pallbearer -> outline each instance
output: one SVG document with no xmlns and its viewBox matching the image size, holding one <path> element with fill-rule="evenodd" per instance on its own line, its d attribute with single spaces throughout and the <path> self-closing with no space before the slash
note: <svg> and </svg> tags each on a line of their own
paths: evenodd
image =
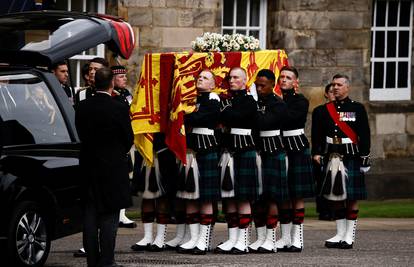
<svg viewBox="0 0 414 267">
<path fill-rule="evenodd" d="M 304 198 L 314 197 L 314 185 L 312 171 L 312 165 L 309 144 L 304 132 L 305 124 L 307 119 L 309 103 L 305 97 L 297 92 L 298 82 L 298 71 L 292 67 L 285 66 L 281 70 L 279 78 L 279 85 L 282 91 L 282 96 L 287 105 L 287 110 L 283 125 L 283 144 L 287 152 L 288 164 L 288 180 L 290 201 L 283 204 L 280 213 L 281 231 L 282 235 L 281 239 L 277 241 L 276 245 L 277 251 L 300 252 L 303 250 L 303 238 L 304 204 Z"/>
<path fill-rule="evenodd" d="M 246 86 L 247 76 L 245 71 L 240 68 L 233 68 L 230 72 L 229 77 L 230 89 L 232 97 L 222 102 L 221 115 L 221 120 L 228 132 L 224 140 L 225 151 L 220 159 L 221 173 L 221 183 L 222 195 L 225 208 L 226 218 L 229 228 L 229 240 L 219 245 L 216 249 L 216 253 L 227 253 L 231 252 L 237 254 L 248 252 L 249 238 L 249 227 L 251 220 L 251 202 L 257 200 L 258 196 L 258 172 L 256 160 L 257 156 L 252 132 L 255 126 L 257 107 L 256 102 L 252 96 L 247 93 Z"/>
<path fill-rule="evenodd" d="M 143 161 L 139 170 L 139 191 L 142 193 L 141 216 L 144 229 L 144 237 L 135 244 L 131 246 L 131 250 L 138 251 L 148 250 L 154 252 L 163 251 L 166 247 L 165 237 L 170 217 L 169 212 L 169 205 L 167 195 L 173 188 L 172 182 L 176 181 L 177 169 L 176 159 L 173 153 L 167 147 L 165 143 L 165 135 L 162 133 L 156 133 L 153 140 L 154 156 L 154 165 L 152 166 Z M 155 227 L 156 233 L 153 232 Z"/>
<path fill-rule="evenodd" d="M 286 154 L 283 147 L 281 133 L 282 120 L 288 108 L 281 98 L 275 95 L 273 91 L 275 84 L 275 76 L 273 72 L 267 69 L 264 69 L 258 72 L 255 83 L 259 98 L 258 104 L 257 121 L 260 140 L 258 148 L 260 151 L 262 162 L 263 194 L 261 197 L 260 206 L 265 207 L 264 230 L 257 226 L 256 219 L 255 221 L 258 239 L 249 248 L 263 253 L 276 252 L 275 244 L 276 240 L 276 228 L 278 220 L 278 209 L 277 205 L 289 200 L 289 193 L 287 177 Z M 260 209 L 259 205 L 255 205 L 256 209 Z M 254 214 L 259 214 L 262 212 L 254 212 Z"/>
<path fill-rule="evenodd" d="M 220 198 L 218 159 L 218 143 L 214 131 L 219 121 L 220 109 L 220 97 L 211 91 L 215 88 L 215 76 L 209 69 L 201 71 L 197 79 L 196 86 L 198 93 L 196 107 L 193 113 L 185 115 L 185 125 L 187 133 L 187 146 L 186 165 L 181 166 L 177 196 L 186 200 L 186 223 L 190 230 L 190 240 L 182 245 L 178 246 L 178 252 L 182 253 L 205 254 L 209 247 L 212 233 L 213 217 L 213 202 L 218 201 Z"/>
<path fill-rule="evenodd" d="M 335 97 L 335 101 L 326 104 L 320 115 L 320 120 L 313 123 L 319 123 L 315 128 L 315 133 L 313 138 L 315 138 L 315 159 L 324 165 L 325 175 L 320 194 L 327 198 L 334 209 L 334 215 L 336 220 L 337 234 L 325 242 L 325 246 L 329 248 L 337 248 L 348 249 L 352 248 L 355 238 L 358 209 L 358 200 L 366 199 L 367 195 L 364 175 L 370 168 L 369 160 L 370 150 L 370 131 L 367 113 L 362 104 L 352 100 L 348 97 L 350 84 L 348 76 L 341 74 L 336 74 L 333 78 L 332 83 Z"/>
</svg>

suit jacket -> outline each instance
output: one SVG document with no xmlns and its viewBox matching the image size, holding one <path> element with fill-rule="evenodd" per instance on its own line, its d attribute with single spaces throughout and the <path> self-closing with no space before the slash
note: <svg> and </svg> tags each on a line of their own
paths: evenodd
<svg viewBox="0 0 414 267">
<path fill-rule="evenodd" d="M 132 204 L 129 183 L 127 154 L 133 143 L 133 133 L 130 120 L 128 106 L 115 100 L 110 96 L 104 93 L 98 93 L 93 96 L 81 101 L 76 111 L 76 115 L 75 120 L 78 133 L 81 140 L 80 163 L 81 171 L 84 176 L 83 193 L 84 200 L 94 202 L 98 212 L 113 212 L 120 209 L 128 207 Z"/>
</svg>

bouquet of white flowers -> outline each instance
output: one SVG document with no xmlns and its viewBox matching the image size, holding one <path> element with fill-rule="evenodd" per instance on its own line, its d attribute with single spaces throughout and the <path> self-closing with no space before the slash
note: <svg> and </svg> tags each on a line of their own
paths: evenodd
<svg viewBox="0 0 414 267">
<path fill-rule="evenodd" d="M 252 36 L 248 36 L 241 34 L 237 33 L 232 35 L 206 32 L 201 37 L 197 37 L 192 43 L 192 49 L 197 52 L 217 52 L 240 51 L 254 51 L 259 50 L 259 40 Z"/>
</svg>

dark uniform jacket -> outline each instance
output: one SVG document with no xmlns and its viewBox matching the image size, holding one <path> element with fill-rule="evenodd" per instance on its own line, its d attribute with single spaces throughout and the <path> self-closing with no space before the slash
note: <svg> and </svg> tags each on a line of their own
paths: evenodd
<svg viewBox="0 0 414 267">
<path fill-rule="evenodd" d="M 94 202 L 98 212 L 113 212 L 120 209 L 128 207 L 132 204 L 130 195 L 128 169 L 127 154 L 133 143 L 133 133 L 130 120 L 128 107 L 118 101 L 113 100 L 112 97 L 104 93 L 96 93 L 94 96 L 80 102 L 76 111 L 76 116 L 75 120 L 78 133 L 81 141 L 80 164 L 84 183 L 83 187 L 84 191 L 84 200 Z"/>
<path fill-rule="evenodd" d="M 214 98 L 210 99 L 210 92 L 203 92 L 198 95 L 197 100 L 197 109 L 193 112 L 184 116 L 186 129 L 190 132 L 187 135 L 187 144 L 189 149 L 193 149 L 195 151 L 204 151 L 211 150 L 217 147 L 218 144 L 214 136 L 215 135 L 205 135 L 195 134 L 191 133 L 193 128 L 208 128 L 214 130 L 219 122 L 220 110 L 220 101 Z"/>
<path fill-rule="evenodd" d="M 347 97 L 343 100 L 338 101 L 334 101 L 335 108 L 339 114 L 340 120 L 345 122 L 351 127 L 358 137 L 358 144 L 327 145 L 326 141 L 326 137 L 335 138 L 349 138 L 335 123 L 331 117 L 325 104 L 314 111 L 312 130 L 312 147 L 313 154 L 322 155 L 327 153 L 336 152 L 343 155 L 352 156 L 368 156 L 370 152 L 370 131 L 367 113 L 364 107 L 361 103 L 354 101 Z"/>
<path fill-rule="evenodd" d="M 268 96 L 259 98 L 258 104 L 259 108 L 257 114 L 257 129 L 260 131 L 281 130 L 282 126 L 282 121 L 286 114 L 287 110 L 287 106 L 283 100 L 279 97 L 272 93 Z M 260 148 L 262 153 L 274 153 L 283 149 L 283 143 L 282 145 L 281 135 L 277 136 L 267 137 L 260 137 Z"/>
<path fill-rule="evenodd" d="M 246 90 L 240 90 L 238 91 L 234 91 L 231 99 L 222 102 L 223 107 L 220 115 L 220 119 L 226 128 L 254 129 L 256 125 L 256 120 L 257 104 L 252 95 L 248 95 Z M 224 146 L 232 151 L 237 150 L 251 150 L 255 148 L 254 143 L 252 136 L 237 136 L 235 137 L 226 135 L 224 139 Z M 230 105 L 225 104 L 229 100 Z"/>
<path fill-rule="evenodd" d="M 115 87 L 113 92 L 112 94 L 114 98 L 125 103 L 129 106 L 131 104 L 132 100 L 132 96 L 129 91 L 129 90 L 125 88 L 121 88 Z"/>
<path fill-rule="evenodd" d="M 309 101 L 301 94 L 295 93 L 294 89 L 289 90 L 282 90 L 283 99 L 287 105 L 287 110 L 286 115 L 284 119 L 282 128 L 284 132 L 285 131 L 300 129 L 304 129 L 306 123 L 309 105 Z M 285 137 L 283 138 L 285 149 L 289 151 L 301 151 L 309 147 L 309 143 L 305 135 L 301 134 L 300 136 Z"/>
</svg>

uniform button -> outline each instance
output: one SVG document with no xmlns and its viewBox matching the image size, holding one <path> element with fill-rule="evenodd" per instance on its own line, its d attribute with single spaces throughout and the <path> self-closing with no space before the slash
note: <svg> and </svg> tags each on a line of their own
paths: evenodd
<svg viewBox="0 0 414 267">
<path fill-rule="evenodd" d="M 337 135 L 334 135 L 335 138 L 337 138 Z"/>
<path fill-rule="evenodd" d="M 336 132 L 339 130 L 335 129 L 335 133 Z"/>
<path fill-rule="evenodd" d="M 335 126 L 339 126 L 336 124 L 335 122 Z"/>
</svg>

